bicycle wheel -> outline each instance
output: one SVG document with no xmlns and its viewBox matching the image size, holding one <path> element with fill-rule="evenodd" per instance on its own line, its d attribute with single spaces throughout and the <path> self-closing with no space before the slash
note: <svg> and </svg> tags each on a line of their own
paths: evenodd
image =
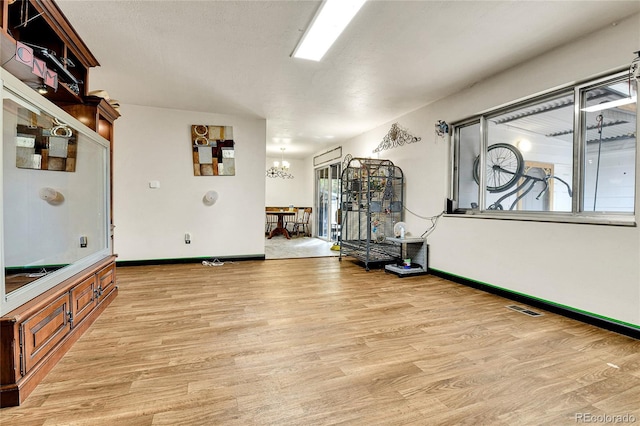
<svg viewBox="0 0 640 426">
<path fill-rule="evenodd" d="M 502 192 L 510 188 L 515 185 L 522 174 L 524 169 L 524 161 L 522 155 L 518 149 L 512 145 L 504 143 L 500 143 L 489 146 L 487 151 L 486 160 L 486 186 L 488 191 L 492 193 Z M 480 181 L 480 172 L 479 170 L 480 156 L 477 156 L 474 162 L 473 173 L 474 179 L 478 185 Z"/>
</svg>

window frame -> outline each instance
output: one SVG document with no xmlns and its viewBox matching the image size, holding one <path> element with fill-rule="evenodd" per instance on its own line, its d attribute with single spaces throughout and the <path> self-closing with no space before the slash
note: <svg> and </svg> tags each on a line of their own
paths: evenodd
<svg viewBox="0 0 640 426">
<path fill-rule="evenodd" d="M 460 129 L 479 123 L 480 157 L 480 172 L 478 188 L 478 208 L 456 208 L 446 214 L 451 217 L 468 217 L 492 219 L 505 219 L 526 221 L 636 226 L 636 215 L 638 211 L 638 180 L 637 176 L 640 172 L 638 165 L 638 104 L 636 100 L 636 132 L 634 198 L 634 212 L 610 212 L 584 211 L 583 206 L 584 201 L 585 173 L 584 163 L 586 147 L 583 142 L 586 132 L 586 114 L 582 109 L 586 103 L 585 93 L 592 89 L 615 81 L 633 78 L 627 69 L 577 83 L 567 85 L 489 109 L 451 124 L 452 131 L 450 191 L 455 207 L 460 199 L 459 189 L 460 161 Z M 486 169 L 485 165 L 488 143 L 488 119 L 503 114 L 547 101 L 563 94 L 569 94 L 574 91 L 572 155 L 572 189 L 571 211 L 530 211 L 486 210 Z M 636 88 L 640 85 L 637 81 Z"/>
</svg>

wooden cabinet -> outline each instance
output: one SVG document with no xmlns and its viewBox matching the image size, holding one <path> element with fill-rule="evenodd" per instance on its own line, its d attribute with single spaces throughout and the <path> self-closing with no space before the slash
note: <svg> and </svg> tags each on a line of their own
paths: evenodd
<svg viewBox="0 0 640 426">
<path fill-rule="evenodd" d="M 99 293 L 98 288 L 98 284 L 94 276 L 90 276 L 75 286 L 70 291 L 69 293 L 71 305 L 70 316 L 76 324 L 81 322 L 94 308 L 97 302 Z"/>
<path fill-rule="evenodd" d="M 53 0 L 0 0 L 1 26 L 0 42 L 2 46 L 0 58 L 4 68 L 22 80 L 41 87 L 42 79 L 34 75 L 29 67 L 13 57 L 16 50 L 16 40 L 34 48 L 34 57 L 44 61 L 47 67 L 57 73 L 59 82 L 57 90 L 49 90 L 45 96 L 55 103 L 82 103 L 82 97 L 87 95 L 88 69 L 100 65 Z"/>
<path fill-rule="evenodd" d="M 26 374 L 47 354 L 56 346 L 60 343 L 70 330 L 71 326 L 69 319 L 69 295 L 64 293 L 48 305 L 41 309 L 24 321 L 20 323 L 20 354 L 22 362 L 21 369 L 21 374 Z"/>
<path fill-rule="evenodd" d="M 24 43 L 31 47 L 35 45 L 33 56 L 44 61 L 45 65 L 58 75 L 59 84 L 56 90 L 51 89 L 42 95 L 47 98 L 108 140 L 113 141 L 113 123 L 120 115 L 108 102 L 101 98 L 88 95 L 89 69 L 100 65 L 96 59 L 65 17 L 53 0 L 24 0 L 20 1 L 0 0 L 0 60 L 4 68 L 34 89 L 43 88 L 43 79 L 33 74 L 32 68 L 15 59 L 16 42 Z"/>
<path fill-rule="evenodd" d="M 104 99 L 88 95 L 89 69 L 100 65 L 53 0 L 0 0 L 0 60 L 2 64 L 3 95 L 7 87 L 24 101 L 19 104 L 40 104 L 39 108 L 30 108 L 31 112 L 41 110 L 53 117 L 60 117 L 60 107 L 72 116 L 62 120 L 97 144 L 103 152 L 90 158 L 112 160 L 113 144 L 113 123 L 120 115 L 116 109 Z M 8 292 L 6 284 L 0 288 L 0 308 L 3 315 L 0 319 L 0 407 L 20 404 L 71 346 L 117 295 L 115 263 L 111 244 L 105 243 L 95 251 L 101 254 L 86 262 L 75 263 L 83 257 L 62 261 L 69 272 L 40 284 L 29 281 L 31 287 L 20 293 L 15 288 Z M 43 85 L 44 79 L 33 74 L 34 68 L 16 59 L 17 41 L 33 49 L 32 56 L 58 75 L 58 90 L 51 89 L 42 95 L 55 105 L 41 105 L 41 95 L 34 91 Z M 21 210 L 5 198 L 0 208 L 6 229 L 9 208 L 20 213 L 31 209 L 26 207 Z M 16 126 L 6 108 L 1 129 L 5 135 L 5 120 L 15 133 Z M 106 182 L 96 196 L 104 197 L 103 207 L 112 195 Z M 78 123 L 71 122 L 73 117 L 110 142 L 108 151 L 105 143 Z M 2 193 L 7 194 L 7 185 L 16 182 L 3 174 Z M 106 209 L 98 215 L 105 218 L 104 227 L 109 227 L 108 218 L 113 218 Z M 12 242 L 5 231 L 2 242 L 5 247 L 12 247 Z M 103 173 L 104 167 L 84 167 L 91 172 Z M 6 249 L 0 258 L 6 272 Z M 45 175 L 34 175 L 45 181 Z M 113 177 L 104 175 L 104 182 Z M 76 176 L 76 181 L 83 182 L 80 176 Z M 28 261 L 17 266 L 31 265 Z M 72 233 L 74 241 L 77 233 Z"/>
<path fill-rule="evenodd" d="M 108 295 L 112 291 L 115 289 L 115 264 L 111 264 L 98 272 L 98 291 L 100 297 L 104 297 Z"/>
<path fill-rule="evenodd" d="M 115 267 L 115 256 L 111 256 L 65 281 L 28 303 L 0 318 L 0 338 L 2 343 L 0 369 L 0 407 L 19 405 L 45 376 L 71 346 L 117 295 Z"/>
<path fill-rule="evenodd" d="M 78 136 L 77 143 L 82 143 L 86 153 L 83 172 L 76 171 L 73 179 L 61 179 L 62 184 L 72 181 L 76 184 L 62 188 L 69 206 L 64 215 L 50 216 L 45 226 L 57 231 L 53 234 L 41 234 L 31 218 L 31 203 L 20 193 L 33 194 L 38 192 L 24 189 L 46 186 L 52 179 L 49 171 L 39 170 L 28 176 L 31 187 L 23 185 L 18 168 L 6 167 L 2 169 L 2 201 L 0 209 L 4 224 L 3 241 L 4 250 L 0 257 L 0 265 L 5 272 L 0 290 L 0 407 L 19 405 L 45 376 L 71 346 L 117 295 L 115 257 L 107 238 L 109 213 L 106 208 L 110 194 L 104 165 L 109 157 L 109 145 L 95 133 L 81 127 L 78 121 L 64 114 Z M 11 75 L 0 69 L 3 96 L 5 91 L 22 96 L 20 108 L 29 109 L 39 96 Z M 23 285 L 6 286 L 7 271 L 23 270 L 21 265 L 32 265 L 41 258 L 65 258 L 60 267 L 47 271 L 43 266 L 40 272 L 13 273 L 23 279 Z M 66 226 L 81 221 L 87 216 L 95 226 L 83 228 L 102 238 L 90 238 L 94 245 L 86 251 L 71 249 L 65 241 L 77 238 L 77 229 Z M 1 130 L 4 136 L 13 134 L 20 125 L 19 110 L 12 99 L 4 98 L 4 111 Z M 47 102 L 39 105 L 40 114 L 55 118 L 64 112 Z M 3 145 L 3 156 L 13 149 L 7 136 L 7 143 Z M 27 234 L 11 232 L 12 227 L 26 229 Z M 33 241 L 34 245 L 20 245 L 23 238 Z M 45 243 L 49 251 L 37 251 Z M 96 223 L 94 217 L 104 218 L 100 223 Z M 7 265 L 7 257 L 16 263 Z M 35 208 L 36 215 L 41 211 Z M 16 262 L 18 255 L 23 256 Z"/>
<path fill-rule="evenodd" d="M 112 141 L 113 139 L 113 131 L 112 127 L 114 122 L 120 115 L 118 111 L 106 100 L 100 97 L 92 96 L 85 96 L 83 104 L 61 105 L 62 108 L 83 123 L 106 139 Z"/>
</svg>

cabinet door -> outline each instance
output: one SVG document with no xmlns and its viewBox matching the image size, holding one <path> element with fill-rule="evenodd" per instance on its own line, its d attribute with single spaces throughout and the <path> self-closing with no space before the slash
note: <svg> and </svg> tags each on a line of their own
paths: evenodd
<svg viewBox="0 0 640 426">
<path fill-rule="evenodd" d="M 69 302 L 69 295 L 66 291 L 54 301 L 21 323 L 20 328 L 23 363 L 23 374 L 25 374 L 67 335 L 70 330 L 70 324 L 68 320 Z"/>
<path fill-rule="evenodd" d="M 95 276 L 93 274 L 70 290 L 71 308 L 73 322 L 72 326 L 78 325 L 86 315 L 88 315 L 95 306 L 97 298 L 97 289 Z"/>
<path fill-rule="evenodd" d="M 115 287 L 115 264 L 111 264 L 101 270 L 98 274 L 99 294 L 103 297 L 110 293 Z"/>
</svg>

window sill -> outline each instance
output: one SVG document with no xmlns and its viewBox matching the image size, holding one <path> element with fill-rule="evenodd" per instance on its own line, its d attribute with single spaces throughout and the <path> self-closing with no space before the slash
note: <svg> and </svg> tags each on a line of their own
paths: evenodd
<svg viewBox="0 0 640 426">
<path fill-rule="evenodd" d="M 565 223 L 597 225 L 626 226 L 633 227 L 637 226 L 635 215 L 629 214 L 612 214 L 592 215 L 564 213 L 550 213 L 538 214 L 530 212 L 497 212 L 472 210 L 471 209 L 458 212 L 445 214 L 446 217 L 470 218 L 483 219 L 512 220 L 542 222 Z"/>
</svg>

